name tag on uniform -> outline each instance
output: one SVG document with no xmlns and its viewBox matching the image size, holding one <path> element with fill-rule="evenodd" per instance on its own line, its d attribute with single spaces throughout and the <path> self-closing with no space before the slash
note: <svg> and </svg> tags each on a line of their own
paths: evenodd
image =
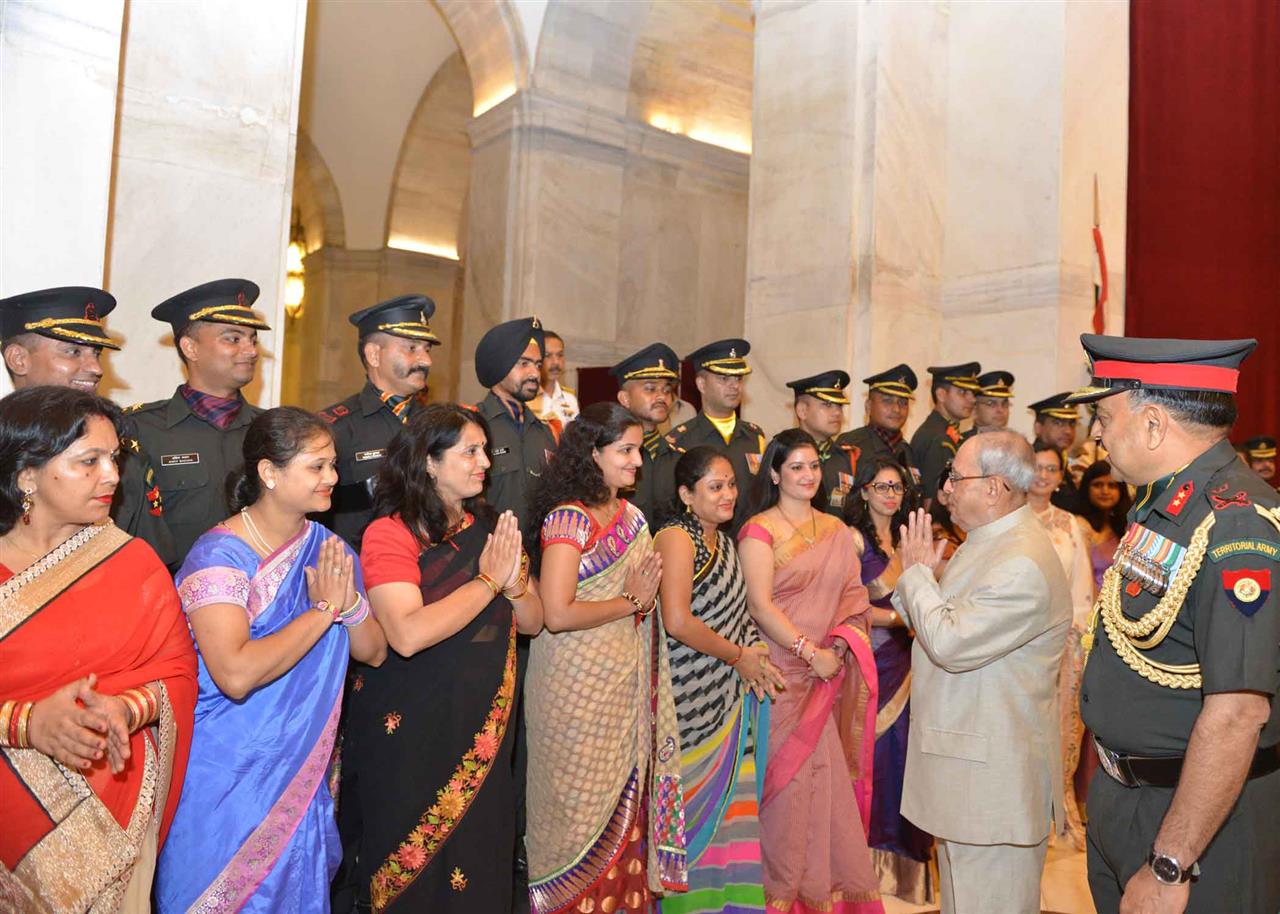
<svg viewBox="0 0 1280 914">
<path fill-rule="evenodd" d="M 375 449 L 356 452 L 354 456 L 355 461 L 360 462 L 379 459 L 385 456 L 385 449 Z"/>
<path fill-rule="evenodd" d="M 199 453 L 185 453 L 183 454 L 177 454 L 161 455 L 160 462 L 162 467 L 192 465 L 200 463 L 200 457 Z"/>
<path fill-rule="evenodd" d="M 501 447 L 497 448 L 493 448 L 491 454 L 495 457 L 502 456 L 508 453 L 510 449 L 507 447 Z"/>
</svg>

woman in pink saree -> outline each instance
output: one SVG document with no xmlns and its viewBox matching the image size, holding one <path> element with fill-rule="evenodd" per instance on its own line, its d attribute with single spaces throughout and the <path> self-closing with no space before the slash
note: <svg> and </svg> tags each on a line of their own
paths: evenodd
<svg viewBox="0 0 1280 914">
<path fill-rule="evenodd" d="M 749 610 L 769 644 L 771 662 L 782 671 L 787 686 L 774 702 L 768 736 L 768 766 L 760 813 L 764 889 L 769 914 L 882 914 L 883 910 L 867 844 L 877 698 L 875 665 L 869 638 L 869 597 L 861 582 L 859 558 L 851 532 L 837 519 L 812 506 L 821 482 L 821 463 L 815 441 L 804 431 L 792 428 L 775 436 L 765 451 L 752 493 L 753 515 L 739 533 L 739 550 L 747 585 Z"/>
</svg>

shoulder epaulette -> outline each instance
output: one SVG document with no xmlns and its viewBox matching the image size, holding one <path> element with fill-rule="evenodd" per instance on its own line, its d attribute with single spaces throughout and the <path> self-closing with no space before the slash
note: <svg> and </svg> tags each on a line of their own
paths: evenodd
<svg viewBox="0 0 1280 914">
<path fill-rule="evenodd" d="M 122 413 L 126 414 L 145 411 L 149 411 L 156 408 L 166 406 L 170 401 L 170 399 L 161 400 L 135 404 L 122 408 Z"/>
<path fill-rule="evenodd" d="M 562 384 L 561 387 L 562 391 L 571 395 L 576 395 L 576 391 L 573 389 L 566 386 Z"/>
<path fill-rule="evenodd" d="M 677 439 L 673 438 L 677 432 L 682 431 L 684 427 L 682 426 L 681 428 L 669 433 L 665 435 L 663 440 L 670 446 L 672 450 L 682 454 L 686 452 L 686 449 L 679 445 Z"/>
</svg>

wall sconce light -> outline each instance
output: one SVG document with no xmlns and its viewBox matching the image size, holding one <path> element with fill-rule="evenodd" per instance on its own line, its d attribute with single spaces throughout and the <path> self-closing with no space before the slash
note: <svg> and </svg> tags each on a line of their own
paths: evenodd
<svg viewBox="0 0 1280 914">
<path fill-rule="evenodd" d="M 297 319 L 301 317 L 304 308 L 305 286 L 303 259 L 306 254 L 305 235 L 301 222 L 299 210 L 294 207 L 291 220 L 290 239 L 286 254 L 286 268 L 287 274 L 285 290 L 285 306 L 287 317 L 291 319 Z"/>
</svg>

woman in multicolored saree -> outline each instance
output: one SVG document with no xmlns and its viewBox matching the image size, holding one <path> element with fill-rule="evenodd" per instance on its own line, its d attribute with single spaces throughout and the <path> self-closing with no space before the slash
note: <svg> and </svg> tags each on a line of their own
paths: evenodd
<svg viewBox="0 0 1280 914">
<path fill-rule="evenodd" d="M 0 399 L 0 756 L 0 910 L 29 912 L 148 911 L 157 846 L 164 841 L 177 801 L 190 744 L 195 696 L 195 655 L 169 574 L 150 546 L 113 526 L 108 513 L 119 478 L 117 466 L 119 410 L 107 400 L 72 388 L 34 387 Z"/>
<path fill-rule="evenodd" d="M 814 439 L 797 428 L 777 434 L 765 450 L 752 492 L 753 515 L 739 533 L 739 546 L 751 614 L 769 642 L 771 662 L 781 670 L 787 686 L 771 707 L 767 767 L 760 817 L 767 912 L 783 914 L 882 914 L 883 909 L 867 846 L 878 682 L 868 632 L 870 605 L 851 531 L 839 520 L 812 506 L 821 484 L 821 464 Z"/>
<path fill-rule="evenodd" d="M 513 867 L 494 863 L 513 860 L 517 836 L 512 758 L 515 734 L 512 717 L 517 679 L 516 633 L 537 634 L 542 624 L 541 605 L 523 554 L 517 520 L 509 511 L 498 518 L 481 497 L 489 462 L 486 452 L 487 430 L 481 415 L 455 405 L 435 404 L 417 412 L 390 444 L 375 487 L 378 518 L 367 528 L 362 541 L 362 562 L 373 611 L 385 629 L 393 652 L 381 667 L 356 674 L 344 745 L 344 804 L 354 804 L 361 831 L 346 869 L 355 873 L 357 910 L 470 914 L 512 911 Z"/>
<path fill-rule="evenodd" d="M 767 723 L 761 699 L 774 696 L 783 679 L 768 661 L 768 651 L 747 611 L 746 590 L 732 538 L 718 528 L 732 520 L 738 495 L 733 466 L 722 451 L 703 445 L 682 454 L 675 467 L 675 484 L 682 509 L 657 533 L 654 546 L 662 558 L 661 615 L 667 633 L 674 700 L 680 729 L 689 877 L 689 893 L 668 896 L 660 901 L 663 914 L 730 911 L 739 914 L 764 911 L 758 814 L 757 775 L 764 776 L 764 760 L 756 761 Z"/>
<path fill-rule="evenodd" d="M 336 452 L 328 427 L 319 417 L 290 406 L 260 413 L 248 427 L 242 449 L 245 461 L 231 500 L 235 514 L 197 539 L 177 576 L 178 590 L 199 650 L 199 694 L 191 758 L 179 808 L 157 872 L 156 901 L 158 912 L 323 912 L 329 909 L 329 885 L 341 857 L 327 775 L 333 753 L 348 657 L 377 666 L 386 655 L 386 640 L 369 610 L 351 548 L 305 515 L 328 509 L 336 480 Z"/>
<path fill-rule="evenodd" d="M 655 606 L 661 570 L 644 515 L 616 493 L 634 485 L 641 458 L 642 428 L 631 414 L 617 404 L 589 405 L 567 428 L 534 496 L 533 516 L 544 517 L 540 536 L 541 592 L 547 632 L 533 641 L 525 693 L 528 742 L 527 841 L 531 906 L 536 914 L 570 911 L 651 910 L 653 896 L 686 890 L 679 734 L 672 700 L 665 638 Z"/>
<path fill-rule="evenodd" d="M 891 597 L 903 568 L 896 552 L 901 530 L 918 501 L 918 493 L 905 469 L 892 458 L 882 458 L 860 465 L 855 482 L 855 495 L 846 502 L 844 518 L 851 528 L 860 557 L 861 579 L 867 587 L 871 601 L 871 640 L 877 672 L 878 697 L 872 803 L 868 841 L 881 892 L 917 904 L 933 903 L 937 891 L 929 876 L 933 839 L 900 814 L 910 716 L 912 637 L 901 617 L 891 606 Z M 941 486 L 935 505 L 947 497 Z"/>
</svg>

